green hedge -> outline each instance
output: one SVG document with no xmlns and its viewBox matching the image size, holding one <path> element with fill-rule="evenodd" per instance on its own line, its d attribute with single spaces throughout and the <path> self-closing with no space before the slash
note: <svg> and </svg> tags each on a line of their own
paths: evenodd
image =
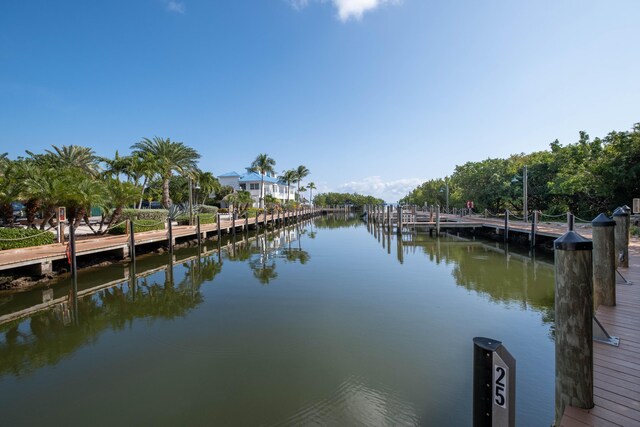
<svg viewBox="0 0 640 427">
<path fill-rule="evenodd" d="M 142 219 L 139 220 L 134 220 L 134 227 L 135 233 L 139 233 L 144 232 L 158 230 L 165 230 L 165 221 Z M 118 235 L 126 234 L 126 223 L 123 223 L 109 230 L 109 234 Z"/>
<path fill-rule="evenodd" d="M 216 223 L 217 218 L 216 214 L 207 213 L 203 213 L 199 215 L 201 224 L 211 224 Z"/>
<path fill-rule="evenodd" d="M 200 220 L 201 225 L 207 224 L 211 224 L 216 223 L 216 215 L 212 214 L 199 214 Z M 187 215 L 181 215 L 176 218 L 176 222 L 180 225 L 189 225 L 189 216 Z M 195 224 L 195 218 L 194 220 L 194 226 Z"/>
<path fill-rule="evenodd" d="M 262 215 L 264 213 L 264 209 L 252 207 L 251 207 L 247 209 L 247 214 L 249 218 L 253 218 L 256 216 L 256 212 L 260 215 Z"/>
<path fill-rule="evenodd" d="M 50 232 L 44 232 L 40 230 L 33 229 L 13 228 L 0 228 L 0 250 L 20 248 L 50 244 L 55 243 L 56 239 L 55 235 Z M 32 238 L 26 239 L 24 238 L 30 236 L 36 236 Z M 21 239 L 19 240 L 12 240 L 14 239 Z"/>
<path fill-rule="evenodd" d="M 219 208 L 215 206 L 203 205 L 199 205 L 198 209 L 201 214 L 211 214 L 216 215 L 218 212 Z"/>
<path fill-rule="evenodd" d="M 132 219 L 135 221 L 141 220 L 164 221 L 166 222 L 168 214 L 168 210 L 164 209 L 124 209 L 120 218 L 118 222 L 128 219 Z"/>
</svg>

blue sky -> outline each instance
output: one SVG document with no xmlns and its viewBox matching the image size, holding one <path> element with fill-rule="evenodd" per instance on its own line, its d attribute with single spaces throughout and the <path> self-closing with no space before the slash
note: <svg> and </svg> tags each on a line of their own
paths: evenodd
<svg viewBox="0 0 640 427">
<path fill-rule="evenodd" d="M 320 191 L 356 191 L 396 201 L 423 180 L 450 175 L 456 164 L 544 149 L 557 137 L 564 144 L 576 142 L 579 129 L 600 137 L 612 130 L 626 130 L 640 120 L 640 24 L 640 1 L 541 0 L 537 1 L 319 0 L 113 0 L 100 2 L 35 0 L 5 1 L 0 2 L 0 150 L 15 158 L 27 149 L 38 152 L 54 145 L 78 144 L 92 147 L 103 156 L 129 152 L 129 147 L 143 137 L 162 136 L 188 144 L 202 153 L 201 168 L 217 174 L 246 167 L 260 152 L 275 158 L 277 171 L 306 165 Z"/>
</svg>

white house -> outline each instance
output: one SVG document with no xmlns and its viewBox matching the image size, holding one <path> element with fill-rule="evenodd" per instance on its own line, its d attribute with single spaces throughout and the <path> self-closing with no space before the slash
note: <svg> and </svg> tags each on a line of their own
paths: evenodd
<svg viewBox="0 0 640 427">
<path fill-rule="evenodd" d="M 249 172 L 242 174 L 233 171 L 217 176 L 221 185 L 231 187 L 236 191 L 248 191 L 254 201 L 254 207 L 259 207 L 260 191 L 260 187 L 262 180 L 262 176 L 254 172 Z M 270 195 L 282 201 L 295 200 L 295 196 L 296 188 L 291 184 L 291 192 L 289 197 L 287 185 L 279 181 L 276 176 L 264 175 L 264 184 L 265 188 L 264 193 L 265 196 Z"/>
</svg>

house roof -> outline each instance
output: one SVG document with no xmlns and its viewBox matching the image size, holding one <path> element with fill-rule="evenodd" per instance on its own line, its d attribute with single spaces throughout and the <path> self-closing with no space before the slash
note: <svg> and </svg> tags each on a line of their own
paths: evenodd
<svg viewBox="0 0 640 427">
<path fill-rule="evenodd" d="M 262 180 L 262 176 L 259 174 L 254 172 L 250 172 L 240 176 L 239 181 L 244 183 L 249 182 L 259 182 Z M 271 176 L 265 175 L 264 178 L 264 182 L 271 183 L 279 183 L 278 179 Z"/>
<path fill-rule="evenodd" d="M 241 177 L 239 176 L 241 175 L 234 171 L 230 171 L 232 172 L 228 172 L 221 175 L 218 176 L 220 177 Z"/>
</svg>

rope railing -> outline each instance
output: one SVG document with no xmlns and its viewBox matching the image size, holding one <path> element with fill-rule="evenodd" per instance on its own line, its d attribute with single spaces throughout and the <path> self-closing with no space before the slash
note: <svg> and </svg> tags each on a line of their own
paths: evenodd
<svg viewBox="0 0 640 427">
<path fill-rule="evenodd" d="M 554 218 L 559 218 L 564 217 L 566 218 L 567 213 L 559 214 L 555 215 L 545 214 L 541 211 L 540 210 L 540 215 L 541 217 Z"/>
<path fill-rule="evenodd" d="M 120 226 L 126 223 L 127 220 L 124 220 L 119 223 L 113 225 L 109 227 L 104 230 L 106 232 L 110 230 Z"/>
<path fill-rule="evenodd" d="M 588 220 L 582 219 L 574 215 L 574 220 L 576 220 L 578 222 L 587 223 L 591 223 L 592 221 L 593 220 Z"/>
</svg>

